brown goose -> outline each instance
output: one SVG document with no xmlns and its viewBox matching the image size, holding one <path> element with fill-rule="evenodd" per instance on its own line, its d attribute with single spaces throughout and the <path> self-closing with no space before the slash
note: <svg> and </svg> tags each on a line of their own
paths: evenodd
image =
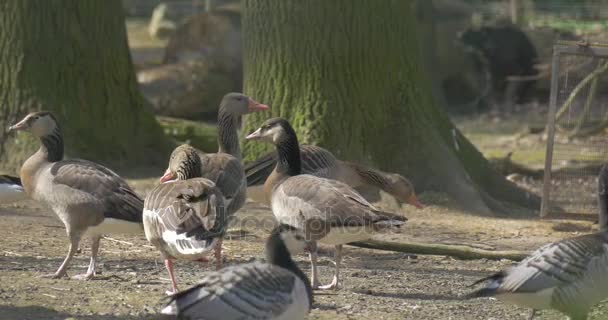
<svg viewBox="0 0 608 320">
<path fill-rule="evenodd" d="M 0 175 L 0 204 L 6 204 L 23 200 L 27 199 L 27 195 L 24 190 L 22 186 L 20 178 L 8 175 Z"/>
<path fill-rule="evenodd" d="M 372 186 L 390 194 L 398 201 L 412 205 L 419 209 L 424 208 L 417 198 L 412 183 L 400 174 L 392 173 L 388 173 L 355 163 L 338 160 L 331 152 L 323 148 L 312 145 L 300 145 L 300 150 L 302 169 L 302 173 L 314 175 L 320 177 L 337 180 L 345 183 L 354 188 L 365 185 Z M 276 165 L 277 161 L 277 152 L 271 152 L 244 166 L 248 187 L 258 186 L 263 184 L 271 173 Z"/>
<path fill-rule="evenodd" d="M 199 151 L 188 145 L 181 145 L 174 150 L 171 157 L 174 165 L 169 167 L 161 178 L 162 183 L 176 178 L 178 168 L 188 168 L 191 172 L 193 163 L 198 163 L 200 168 L 200 175 L 191 177 L 204 177 L 215 183 L 224 197 L 224 204 L 226 208 L 226 217 L 230 217 L 244 205 L 246 198 L 246 180 L 241 161 L 242 156 L 237 131 L 240 126 L 242 115 L 252 112 L 267 110 L 268 106 L 259 103 L 241 93 L 228 93 L 221 101 L 218 114 L 218 139 L 219 149 L 218 153 L 208 154 Z M 216 246 L 221 249 L 222 238 Z M 221 267 L 221 261 L 219 261 L 218 268 Z M 221 252 L 216 256 L 221 258 Z"/>
<path fill-rule="evenodd" d="M 272 142 L 276 147 L 278 158 L 277 165 L 265 183 L 265 190 L 269 196 L 272 211 L 279 222 L 304 230 L 311 242 L 312 288 L 328 289 L 337 288 L 339 283 L 339 269 L 342 245 L 351 242 L 369 239 L 375 231 L 401 226 L 407 219 L 400 215 L 379 211 L 348 185 L 338 181 L 301 173 L 300 157 L 297 137 L 289 122 L 281 118 L 274 118 L 268 120 L 258 129 L 245 138 Z M 336 247 L 335 263 L 336 267 L 332 283 L 320 287 L 317 272 L 316 240 Z"/>
<path fill-rule="evenodd" d="M 208 255 L 211 251 L 215 249 L 217 263 L 221 262 L 221 239 L 224 233 L 227 222 L 224 209 L 224 198 L 213 182 L 204 178 L 190 178 L 194 176 L 200 176 L 200 164 L 191 167 L 193 170 L 186 170 L 182 167 L 176 169 L 178 180 L 159 185 L 147 195 L 144 205 L 143 222 L 147 240 L 160 251 L 172 283 L 172 290 L 166 293 L 172 294 L 178 291 L 173 269 L 173 259 L 190 260 L 198 260 Z"/>
<path fill-rule="evenodd" d="M 74 276 L 75 279 L 90 279 L 94 276 L 97 256 L 101 235 L 108 233 L 140 233 L 142 229 L 142 216 L 143 202 L 122 178 L 108 168 L 93 162 L 79 159 L 63 160 L 64 153 L 62 133 L 55 117 L 49 112 L 35 112 L 28 115 L 18 123 L 12 126 L 9 130 L 26 130 L 40 139 L 41 145 L 39 150 L 26 160 L 21 169 L 20 174 L 24 189 L 28 196 L 35 200 L 45 203 L 56 213 L 65 226 L 70 242 L 67 256 L 57 271 L 46 277 L 59 278 L 67 275 L 66 271 L 83 235 L 91 239 L 91 259 L 87 274 Z"/>
</svg>

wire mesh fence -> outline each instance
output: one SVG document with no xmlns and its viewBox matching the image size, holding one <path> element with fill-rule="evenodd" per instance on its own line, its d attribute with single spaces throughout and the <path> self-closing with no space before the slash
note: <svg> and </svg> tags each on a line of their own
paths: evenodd
<svg viewBox="0 0 608 320">
<path fill-rule="evenodd" d="M 608 46 L 580 44 L 561 44 L 554 47 L 550 107 L 548 121 L 547 147 L 541 216 L 551 213 L 595 214 L 597 210 L 597 175 L 602 164 L 608 161 L 608 137 L 605 132 L 608 125 L 608 64 Z"/>
</svg>

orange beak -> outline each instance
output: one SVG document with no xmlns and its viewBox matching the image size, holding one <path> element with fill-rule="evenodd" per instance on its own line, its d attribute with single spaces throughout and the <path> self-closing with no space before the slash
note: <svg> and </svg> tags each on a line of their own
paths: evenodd
<svg viewBox="0 0 608 320">
<path fill-rule="evenodd" d="M 265 111 L 266 110 L 270 109 L 269 106 L 260 103 L 250 98 L 249 97 L 248 108 L 249 112 Z"/>
<path fill-rule="evenodd" d="M 163 183 L 168 182 L 174 179 L 174 174 L 169 170 L 171 169 L 167 169 L 162 177 L 160 178 L 160 182 Z"/>
<path fill-rule="evenodd" d="M 413 194 L 406 200 L 406 204 L 407 203 L 413 206 L 414 206 L 418 209 L 423 209 L 424 207 L 424 205 L 419 202 L 415 194 Z"/>
</svg>

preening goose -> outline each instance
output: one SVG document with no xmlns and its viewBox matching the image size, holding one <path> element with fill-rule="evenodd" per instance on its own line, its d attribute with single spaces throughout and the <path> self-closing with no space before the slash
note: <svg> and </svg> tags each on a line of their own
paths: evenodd
<svg viewBox="0 0 608 320">
<path fill-rule="evenodd" d="M 269 197 L 273 213 L 280 223 L 290 225 L 305 231 L 307 237 L 312 240 L 310 256 L 312 268 L 312 284 L 314 288 L 326 289 L 337 288 L 339 280 L 339 269 L 342 245 L 351 242 L 369 239 L 375 231 L 401 226 L 407 219 L 400 215 L 379 211 L 348 185 L 338 181 L 301 173 L 301 164 L 297 137 L 289 122 L 281 118 L 268 119 L 259 129 L 245 137 L 249 140 L 255 139 L 273 143 L 276 147 L 278 158 L 277 164 L 264 186 L 265 192 Z M 317 271 L 317 262 L 316 241 L 334 245 L 336 249 L 335 262 L 335 272 L 332 282 L 325 286 L 320 286 Z"/>
<path fill-rule="evenodd" d="M 276 319 L 293 320 L 304 319 L 310 310 L 313 300 L 312 289 L 306 276 L 291 258 L 291 255 L 304 251 L 306 244 L 304 237 L 295 228 L 285 225 L 281 225 L 273 230 L 266 244 L 266 263 L 257 262 L 227 267 L 221 270 L 207 274 L 199 284 L 189 289 L 172 296 L 171 301 L 161 312 L 168 315 L 174 315 L 181 319 L 204 319 L 209 320 L 220 319 L 224 320 L 239 319 Z"/>
<path fill-rule="evenodd" d="M 86 274 L 75 276 L 76 279 L 90 279 L 94 276 L 97 256 L 101 235 L 109 233 L 139 233 L 143 231 L 142 224 L 143 202 L 122 178 L 108 168 L 94 162 L 78 159 L 63 160 L 64 148 L 62 133 L 55 117 L 50 112 L 35 112 L 28 115 L 18 123 L 12 126 L 9 130 L 26 130 L 40 139 L 41 145 L 39 150 L 26 160 L 21 169 L 20 174 L 24 190 L 30 198 L 47 204 L 58 216 L 65 226 L 70 243 L 67 256 L 57 271 L 47 277 L 58 278 L 65 276 L 67 268 L 83 236 L 89 237 L 91 241 L 91 261 Z"/>
<path fill-rule="evenodd" d="M 214 250 L 218 269 L 221 264 L 221 241 L 228 221 L 225 210 L 223 195 L 211 180 L 204 178 L 194 178 L 201 176 L 201 168 L 200 159 L 197 153 L 193 148 L 189 148 L 187 152 L 180 152 L 172 154 L 169 166 L 172 172 L 176 172 L 177 180 L 160 184 L 147 195 L 144 203 L 143 222 L 147 240 L 160 251 L 172 283 L 172 290 L 167 293 L 172 294 L 178 291 L 173 269 L 173 260 L 201 260 Z"/>
<path fill-rule="evenodd" d="M 537 309 L 556 309 L 567 315 L 574 320 L 585 320 L 591 306 L 608 297 L 608 232 L 608 167 L 603 165 L 599 176 L 598 191 L 600 231 L 592 234 L 580 236 L 559 241 L 548 244 L 533 252 L 530 256 L 513 267 L 477 281 L 473 285 L 487 281 L 487 286 L 472 293 L 470 297 L 481 297 L 494 296 L 505 301 L 528 307 L 533 309 L 530 319 L 534 317 Z"/>
<path fill-rule="evenodd" d="M 338 160 L 331 152 L 323 148 L 312 145 L 300 145 L 300 149 L 302 173 L 340 181 L 345 183 L 354 188 L 364 185 L 372 186 L 382 190 L 390 194 L 398 201 L 412 205 L 419 209 L 424 208 L 417 198 L 412 183 L 400 174 L 392 173 L 388 173 L 355 163 Z M 277 152 L 271 152 L 246 165 L 244 169 L 246 174 L 248 187 L 263 185 L 266 180 L 273 170 L 277 162 Z"/>
<path fill-rule="evenodd" d="M 187 168 L 191 166 L 192 159 L 195 157 L 194 153 L 198 154 L 200 166 L 200 176 L 208 179 L 215 183 L 223 195 L 226 209 L 226 216 L 229 217 L 242 207 L 246 199 L 246 180 L 241 161 L 242 157 L 237 131 L 240 127 L 242 115 L 253 112 L 268 110 L 268 106 L 261 104 L 240 93 L 229 93 L 224 96 L 221 102 L 218 113 L 218 141 L 219 149 L 218 153 L 206 154 L 187 145 L 178 146 L 173 152 L 171 157 L 182 160 L 176 162 L 174 168 L 170 166 L 160 180 L 162 182 L 173 180 L 177 175 L 176 168 L 182 167 Z M 217 245 L 221 249 L 222 238 Z"/>
<path fill-rule="evenodd" d="M 24 190 L 20 178 L 8 175 L 0 175 L 0 204 L 6 204 L 23 200 L 27 199 L 27 195 Z"/>
</svg>

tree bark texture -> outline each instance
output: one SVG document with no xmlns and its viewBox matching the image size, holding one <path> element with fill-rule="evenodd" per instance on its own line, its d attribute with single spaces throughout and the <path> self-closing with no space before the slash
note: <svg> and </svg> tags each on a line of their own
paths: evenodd
<svg viewBox="0 0 608 320">
<path fill-rule="evenodd" d="M 373 165 L 383 170 L 401 173 L 412 179 L 418 190 L 437 190 L 449 193 L 467 209 L 488 213 L 493 210 L 508 211 L 503 202 L 510 202 L 529 207 L 536 207 L 540 203 L 537 198 L 523 191 L 494 171 L 486 159 L 454 126 L 433 95 L 432 85 L 419 49 L 418 28 L 416 21 L 416 1 L 320 0 L 295 1 L 275 0 L 243 0 L 244 84 L 245 92 L 259 101 L 270 104 L 272 112 L 253 114 L 246 119 L 244 132 L 250 131 L 268 117 L 279 116 L 289 119 L 299 135 L 300 142 L 320 145 L 332 151 L 339 158 Z M 244 147 L 245 155 L 251 159 L 270 149 L 269 145 L 248 142 Z"/>
<path fill-rule="evenodd" d="M 120 0 L 89 1 L 73 0 L 9 0 L 0 2 L 0 121 L 5 128 L 29 112 L 42 109 L 53 111 L 58 117 L 65 135 L 67 155 L 118 165 L 139 164 L 159 161 L 159 150 L 167 150 L 168 145 L 160 127 L 146 107 L 139 91 L 128 47 L 123 10 Z M 28 134 L 10 135 L 3 130 L 0 134 L 0 162 L 4 170 L 15 170 L 39 145 Z"/>
</svg>

